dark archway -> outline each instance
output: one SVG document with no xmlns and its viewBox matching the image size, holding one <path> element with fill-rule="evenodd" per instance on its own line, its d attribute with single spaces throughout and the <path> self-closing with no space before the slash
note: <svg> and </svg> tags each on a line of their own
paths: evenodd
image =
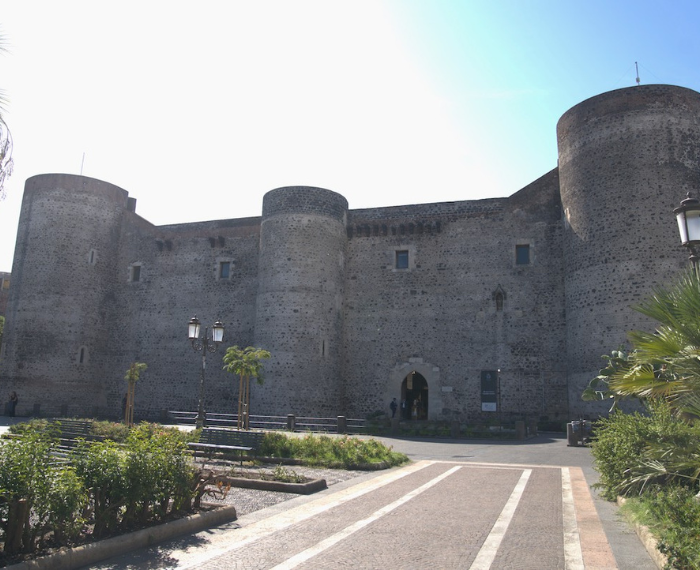
<svg viewBox="0 0 700 570">
<path fill-rule="evenodd" d="M 423 420 L 427 419 L 428 405 L 428 385 L 425 377 L 416 371 L 412 371 L 403 379 L 401 387 L 401 420 Z"/>
</svg>

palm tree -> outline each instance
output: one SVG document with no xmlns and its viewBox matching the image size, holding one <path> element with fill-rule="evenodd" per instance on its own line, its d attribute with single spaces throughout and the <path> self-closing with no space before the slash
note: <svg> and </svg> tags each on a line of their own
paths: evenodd
<svg viewBox="0 0 700 570">
<path fill-rule="evenodd" d="M 644 400 L 664 399 L 677 414 L 689 414 L 695 417 L 700 417 L 700 279 L 695 271 L 689 270 L 673 285 L 668 288 L 657 288 L 651 298 L 634 309 L 658 322 L 654 332 L 634 331 L 628 334 L 634 350 L 628 354 L 620 349 L 605 357 L 609 363 L 589 385 L 583 396 L 585 400 L 606 397 L 616 399 L 634 397 Z"/>
<path fill-rule="evenodd" d="M 646 419 L 652 427 L 644 446 L 626 468 L 617 491 L 623 493 L 642 492 L 647 485 L 675 483 L 697 489 L 700 478 L 700 449 L 697 438 L 700 413 L 700 278 L 695 270 L 688 270 L 673 284 L 665 288 L 657 288 L 651 297 L 634 309 L 657 322 L 654 332 L 634 331 L 628 334 L 633 350 L 629 352 L 619 349 L 606 356 L 607 365 L 582 394 L 584 399 L 612 398 L 615 405 L 619 399 L 633 397 L 645 402 L 650 416 Z"/>
<path fill-rule="evenodd" d="M 249 429 L 250 397 L 250 377 L 256 378 L 259 384 L 264 383 L 262 360 L 270 358 L 270 354 L 267 350 L 251 347 L 241 349 L 237 346 L 233 346 L 228 348 L 223 358 L 225 364 L 224 369 L 239 376 L 239 395 L 237 425 L 238 429 Z"/>
<path fill-rule="evenodd" d="M 147 364 L 140 362 L 133 362 L 128 369 L 124 378 L 128 382 L 127 391 L 123 405 L 124 403 L 125 424 L 130 427 L 133 427 L 134 420 L 133 419 L 135 392 L 136 383 L 139 379 L 141 373 L 147 369 Z"/>
</svg>

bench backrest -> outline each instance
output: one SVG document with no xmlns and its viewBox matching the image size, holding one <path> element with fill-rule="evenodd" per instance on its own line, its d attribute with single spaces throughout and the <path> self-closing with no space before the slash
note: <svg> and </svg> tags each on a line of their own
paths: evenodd
<svg viewBox="0 0 700 570">
<path fill-rule="evenodd" d="M 81 420 L 57 419 L 49 422 L 58 429 L 59 429 L 63 437 L 69 438 L 70 437 L 82 437 L 91 435 L 92 422 L 87 420 Z"/>
<path fill-rule="evenodd" d="M 264 432 L 241 431 L 228 429 L 216 428 L 203 428 L 198 442 L 219 445 L 235 445 L 239 446 L 250 447 L 255 451 L 260 447 L 264 436 Z"/>
</svg>

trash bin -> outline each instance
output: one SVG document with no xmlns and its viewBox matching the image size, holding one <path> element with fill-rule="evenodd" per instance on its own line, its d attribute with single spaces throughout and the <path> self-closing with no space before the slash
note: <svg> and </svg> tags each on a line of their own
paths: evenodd
<svg viewBox="0 0 700 570">
<path fill-rule="evenodd" d="M 579 446 L 588 442 L 591 432 L 591 423 L 584 420 L 572 421 L 567 424 L 567 442 L 568 446 Z"/>
</svg>

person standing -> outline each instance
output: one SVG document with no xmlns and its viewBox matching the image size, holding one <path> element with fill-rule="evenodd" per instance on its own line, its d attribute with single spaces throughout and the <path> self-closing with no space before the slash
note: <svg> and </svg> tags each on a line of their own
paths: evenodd
<svg viewBox="0 0 700 570">
<path fill-rule="evenodd" d="M 18 396 L 16 392 L 17 391 L 12 391 L 9 402 L 10 402 L 9 415 L 11 417 L 15 417 L 15 413 L 16 407 L 18 403 Z"/>
<path fill-rule="evenodd" d="M 395 396 L 390 404 L 390 408 L 392 413 L 392 418 L 394 418 L 398 407 L 397 398 L 396 400 Z"/>
</svg>

